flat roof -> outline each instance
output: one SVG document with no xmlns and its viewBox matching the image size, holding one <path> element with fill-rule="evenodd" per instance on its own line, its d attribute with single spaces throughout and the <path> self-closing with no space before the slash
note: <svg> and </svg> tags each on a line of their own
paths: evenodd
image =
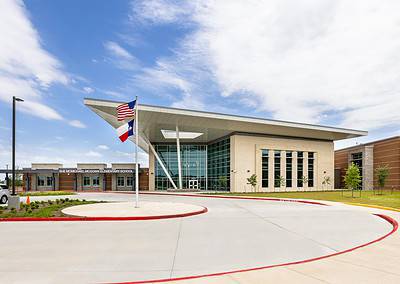
<svg viewBox="0 0 400 284">
<path fill-rule="evenodd" d="M 336 150 L 334 151 L 336 152 L 345 151 L 360 148 L 358 147 L 363 147 L 373 145 L 378 143 L 385 142 L 393 140 L 393 141 L 400 140 L 400 136 L 398 135 L 396 136 L 394 136 L 380 139 L 368 142 L 362 143 L 356 145 L 350 146 Z"/>
<path fill-rule="evenodd" d="M 147 146 L 146 139 L 156 143 L 167 142 L 172 142 L 164 137 L 161 130 L 174 130 L 177 124 L 180 131 L 204 133 L 197 138 L 188 140 L 182 139 L 182 142 L 207 143 L 228 135 L 235 133 L 245 133 L 255 135 L 267 135 L 314 139 L 334 141 L 368 135 L 368 131 L 341 128 L 302 123 L 245 116 L 234 115 L 202 111 L 150 105 L 142 104 L 138 104 L 139 116 L 139 146 L 147 152 Z M 84 98 L 84 104 L 115 128 L 117 128 L 126 122 L 117 121 L 116 107 L 125 102 L 86 98 Z"/>
</svg>

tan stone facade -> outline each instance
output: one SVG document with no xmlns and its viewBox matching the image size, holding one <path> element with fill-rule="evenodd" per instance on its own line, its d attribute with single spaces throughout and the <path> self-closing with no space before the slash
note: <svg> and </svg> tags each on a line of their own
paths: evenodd
<svg viewBox="0 0 400 284">
<path fill-rule="evenodd" d="M 278 137 L 238 134 L 230 135 L 230 192 L 249 192 L 253 191 L 262 192 L 285 191 L 307 191 L 325 189 L 333 189 L 334 171 L 334 146 L 332 141 L 316 140 L 310 139 Z M 290 187 L 283 185 L 279 187 L 274 187 L 274 151 L 280 151 L 281 156 L 280 161 L 280 175 L 286 180 L 286 151 L 292 152 L 292 186 Z M 313 159 L 314 163 L 312 181 L 313 179 L 313 186 L 309 187 L 307 182 L 303 184 L 300 188 L 297 183 L 297 153 L 302 152 L 305 158 L 302 160 L 303 170 L 303 176 L 308 176 L 308 152 Z M 269 171 L 268 173 L 269 187 L 262 187 L 262 150 L 269 150 Z M 150 151 L 149 158 L 149 190 L 156 190 L 155 183 L 155 169 L 156 159 Z M 247 184 L 247 180 L 252 174 L 256 174 L 258 183 L 255 189 Z M 325 177 L 330 177 L 331 184 L 323 187 L 322 183 Z"/>
<path fill-rule="evenodd" d="M 333 141 L 327 141 L 309 140 L 298 138 L 284 138 L 238 135 L 231 135 L 231 191 L 236 192 L 248 192 L 256 190 L 262 192 L 280 191 L 313 190 L 321 189 L 323 180 L 325 176 L 329 176 L 333 182 L 333 162 L 334 156 Z M 306 182 L 300 189 L 297 185 L 297 152 L 302 152 L 305 157 L 308 157 L 308 153 L 314 153 L 314 170 L 313 172 L 314 186 L 309 188 Z M 274 151 L 281 151 L 280 166 L 281 176 L 286 180 L 286 151 L 291 151 L 293 155 L 292 160 L 292 187 L 287 187 L 282 184 L 279 188 L 274 186 Z M 269 187 L 262 187 L 261 181 L 262 173 L 262 149 L 269 150 L 269 174 L 268 178 L 269 182 Z M 254 189 L 247 184 L 247 180 L 252 174 L 256 174 L 258 182 L 258 186 Z M 308 159 L 304 157 L 303 161 L 304 176 L 307 176 L 308 163 Z M 332 189 L 332 184 L 325 189 Z"/>
</svg>

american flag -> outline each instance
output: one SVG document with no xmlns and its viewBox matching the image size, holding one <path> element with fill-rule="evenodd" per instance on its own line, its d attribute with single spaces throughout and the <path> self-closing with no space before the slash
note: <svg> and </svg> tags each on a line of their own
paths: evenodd
<svg viewBox="0 0 400 284">
<path fill-rule="evenodd" d="M 118 121 L 121 121 L 127 118 L 134 117 L 135 115 L 135 110 L 136 100 L 133 101 L 128 103 L 126 103 L 122 104 L 117 107 L 117 113 Z"/>
</svg>

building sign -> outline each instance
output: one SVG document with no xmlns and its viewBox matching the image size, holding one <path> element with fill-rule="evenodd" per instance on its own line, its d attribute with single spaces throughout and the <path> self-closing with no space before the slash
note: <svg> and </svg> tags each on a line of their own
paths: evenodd
<svg viewBox="0 0 400 284">
<path fill-rule="evenodd" d="M 89 174 L 93 174 L 112 173 L 134 173 L 134 170 L 132 169 L 59 169 L 59 173 L 68 173 L 66 174 L 72 173 Z"/>
</svg>

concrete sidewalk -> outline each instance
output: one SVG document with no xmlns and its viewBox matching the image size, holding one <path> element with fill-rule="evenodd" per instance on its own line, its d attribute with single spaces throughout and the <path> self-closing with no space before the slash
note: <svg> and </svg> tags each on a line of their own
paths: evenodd
<svg viewBox="0 0 400 284">
<path fill-rule="evenodd" d="M 1 236 L 7 243 L 0 258 L 1 283 L 110 283 L 182 277 L 251 268 L 303 260 L 322 256 L 351 248 L 376 239 L 390 232 L 392 227 L 388 222 L 369 213 L 383 211 L 334 203 L 330 206 L 288 202 L 165 195 L 142 195 L 141 202 L 165 202 L 190 204 L 207 207 L 210 212 L 192 217 L 150 221 L 100 222 L 12 222 L 0 223 Z M 399 237 L 397 233 L 377 243 L 348 253 L 309 263 L 189 280 L 175 281 L 179 283 L 310 283 L 316 282 L 341 283 L 380 283 L 399 283 Z M 100 193 L 83 193 L 72 198 L 121 202 L 133 201 L 134 196 L 129 194 Z M 398 213 L 384 211 L 388 215 L 400 218 Z"/>
<path fill-rule="evenodd" d="M 400 232 L 398 229 L 395 233 L 380 241 L 365 247 L 343 254 L 316 261 L 294 265 L 243 272 L 226 274 L 227 275 L 167 282 L 170 283 L 182 283 L 195 284 L 199 283 L 244 284 L 253 283 L 257 284 L 272 283 L 336 283 L 340 284 L 347 283 L 375 283 L 396 284 L 400 283 Z M 374 214 L 383 214 L 395 219 L 400 225 L 400 212 L 346 205 L 336 202 L 320 201 L 334 206 L 345 208 L 351 206 L 352 210 L 364 211 Z"/>
</svg>

